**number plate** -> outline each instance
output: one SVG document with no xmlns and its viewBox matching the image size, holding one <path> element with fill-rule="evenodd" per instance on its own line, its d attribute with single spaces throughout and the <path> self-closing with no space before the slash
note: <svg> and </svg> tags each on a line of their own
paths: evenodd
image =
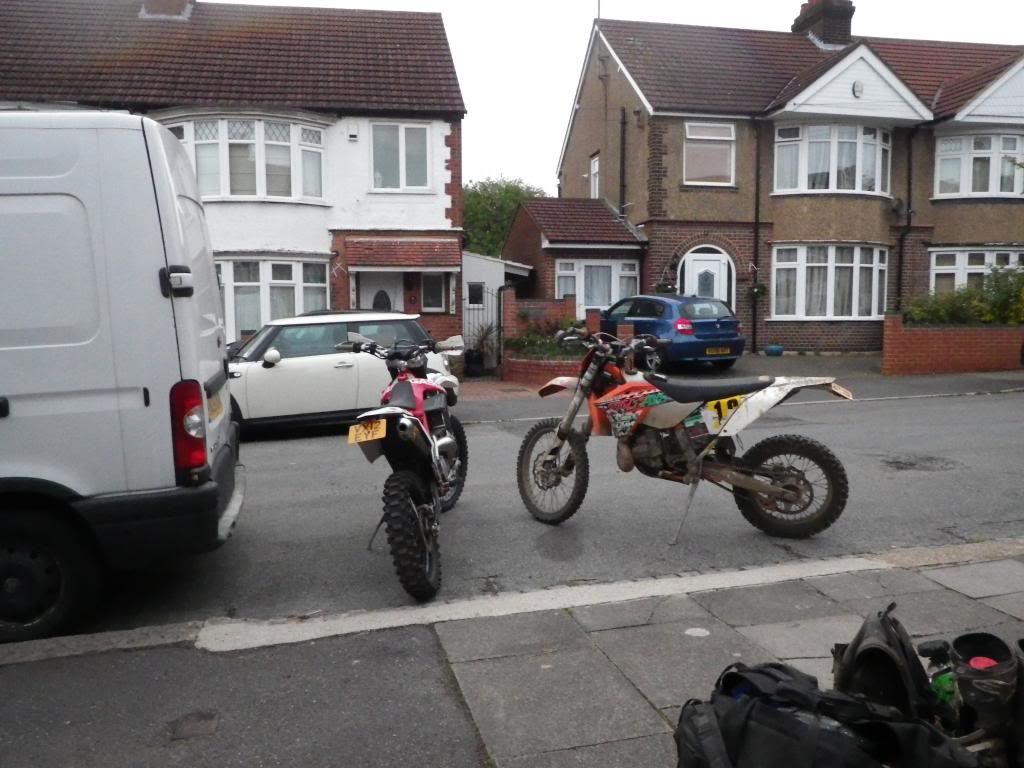
<svg viewBox="0 0 1024 768">
<path fill-rule="evenodd" d="M 710 347 L 705 350 L 705 355 L 727 355 L 731 353 L 731 347 Z"/>
<path fill-rule="evenodd" d="M 716 434 L 720 431 L 723 424 L 727 419 L 740 405 L 747 397 L 739 394 L 738 396 L 707 402 L 700 411 L 709 433 Z"/>
<path fill-rule="evenodd" d="M 386 431 L 386 420 L 382 419 L 377 419 L 356 424 L 350 427 L 348 433 L 348 444 L 354 444 L 377 440 L 385 437 Z"/>
<path fill-rule="evenodd" d="M 223 413 L 223 405 L 220 393 L 218 393 L 208 401 L 209 419 L 210 422 L 217 420 Z"/>
</svg>

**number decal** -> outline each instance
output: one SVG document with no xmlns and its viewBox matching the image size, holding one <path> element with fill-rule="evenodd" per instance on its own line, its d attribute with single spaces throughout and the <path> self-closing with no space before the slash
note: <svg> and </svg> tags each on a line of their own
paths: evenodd
<svg viewBox="0 0 1024 768">
<path fill-rule="evenodd" d="M 704 421 L 710 433 L 715 434 L 719 432 L 723 424 L 733 412 L 738 408 L 745 398 L 744 396 L 737 396 L 708 402 L 702 410 Z"/>
</svg>

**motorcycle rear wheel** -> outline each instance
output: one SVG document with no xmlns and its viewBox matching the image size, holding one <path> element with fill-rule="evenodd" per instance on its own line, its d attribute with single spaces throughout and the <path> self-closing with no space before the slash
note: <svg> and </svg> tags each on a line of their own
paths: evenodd
<svg viewBox="0 0 1024 768">
<path fill-rule="evenodd" d="M 837 457 L 820 442 L 799 435 L 781 435 L 770 437 L 756 444 L 735 463 L 752 471 L 755 477 L 788 487 L 798 494 L 796 500 L 788 501 L 763 495 L 747 489 L 733 487 L 733 495 L 740 512 L 749 523 L 771 536 L 796 539 L 807 538 L 828 528 L 839 518 L 846 504 L 849 488 L 845 469 Z"/>
<path fill-rule="evenodd" d="M 517 460 L 517 482 L 521 498 L 530 513 L 536 520 L 549 525 L 557 525 L 567 520 L 578 511 L 586 494 L 589 482 L 589 464 L 584 437 L 573 431 L 563 443 L 552 466 L 545 467 L 545 457 L 553 446 L 560 420 L 556 418 L 538 422 L 527 433 L 520 448 Z"/>
<path fill-rule="evenodd" d="M 463 491 L 468 471 L 468 443 L 463 425 L 454 415 L 449 415 L 450 433 L 457 443 L 459 450 L 460 467 L 456 475 L 456 480 L 450 484 L 448 493 L 441 497 L 441 511 L 446 512 L 452 509 L 458 501 Z"/>
<path fill-rule="evenodd" d="M 389 476 L 385 483 L 383 496 L 385 528 L 395 570 L 401 584 L 407 593 L 419 602 L 430 601 L 440 589 L 442 573 L 437 520 L 429 508 L 433 502 L 416 473 L 408 471 L 398 471 Z"/>
</svg>

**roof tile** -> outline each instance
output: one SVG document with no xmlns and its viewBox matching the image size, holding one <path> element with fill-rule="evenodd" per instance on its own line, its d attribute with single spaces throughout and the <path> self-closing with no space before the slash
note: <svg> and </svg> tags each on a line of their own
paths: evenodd
<svg viewBox="0 0 1024 768">
<path fill-rule="evenodd" d="M 586 243 L 636 245 L 642 241 L 614 210 L 603 201 L 594 199 L 558 198 L 534 198 L 522 202 L 524 207 L 548 241 L 554 243 Z"/>
</svg>

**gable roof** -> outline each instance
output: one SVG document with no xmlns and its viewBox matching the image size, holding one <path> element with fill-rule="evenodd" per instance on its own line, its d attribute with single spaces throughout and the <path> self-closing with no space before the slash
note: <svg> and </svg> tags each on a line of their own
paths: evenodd
<svg viewBox="0 0 1024 768">
<path fill-rule="evenodd" d="M 581 198 L 532 198 L 522 202 L 521 206 L 530 216 L 548 242 L 554 244 L 579 243 L 634 246 L 644 242 L 616 212 L 602 200 Z"/>
<path fill-rule="evenodd" d="M 1011 56 L 1024 54 L 1024 46 L 997 45 L 872 37 L 860 37 L 842 51 L 822 50 L 805 34 L 600 19 L 594 23 L 656 112 L 686 112 L 755 115 L 786 101 L 817 80 L 861 43 L 867 43 L 880 60 L 926 105 L 933 105 L 941 89 L 983 68 L 994 67 Z M 975 95 L 999 76 L 995 74 L 986 82 L 971 82 L 978 86 Z"/>
<path fill-rule="evenodd" d="M 962 109 L 1024 58 L 1024 54 L 1017 53 L 1004 59 L 985 66 L 960 78 L 944 86 L 938 94 L 934 111 L 937 116 L 954 115 Z"/>
<path fill-rule="evenodd" d="M 273 106 L 348 113 L 462 115 L 466 111 L 440 14 L 316 8 L 196 3 L 188 19 L 140 18 L 141 0 L 3 0 L 0 4 L 0 100 L 74 102 L 112 108 L 149 108 L 191 105 L 222 106 Z"/>
</svg>

